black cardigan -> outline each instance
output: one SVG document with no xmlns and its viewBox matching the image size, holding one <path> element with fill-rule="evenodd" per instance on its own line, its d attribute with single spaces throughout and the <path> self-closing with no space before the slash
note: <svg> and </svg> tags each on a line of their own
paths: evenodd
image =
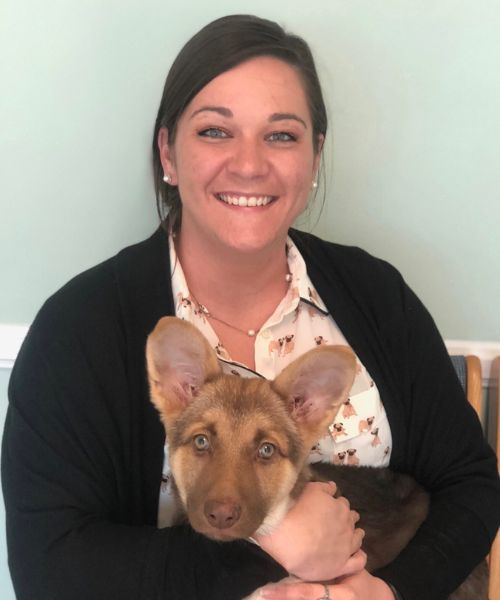
<svg viewBox="0 0 500 600">
<path fill-rule="evenodd" d="M 166 235 L 160 228 L 149 240 L 123 250 L 113 258 L 77 276 L 44 304 L 30 330 L 12 372 L 2 454 L 2 479 L 6 506 L 9 565 L 19 600 L 125 600 L 239 598 L 267 580 L 280 578 L 284 571 L 256 546 L 242 542 L 217 544 L 183 526 L 158 530 L 156 524 L 163 455 L 164 431 L 148 398 L 144 353 L 146 337 L 161 316 L 174 313 Z M 358 249 L 327 243 L 307 234 L 291 232 L 314 284 L 350 344 L 375 380 L 388 415 L 393 439 L 391 467 L 411 473 L 433 493 L 430 516 L 406 550 L 380 575 L 398 587 L 405 599 L 443 599 L 487 552 L 499 523 L 500 489 L 494 453 L 485 442 L 479 424 L 467 402 L 431 317 L 394 268 Z"/>
</svg>

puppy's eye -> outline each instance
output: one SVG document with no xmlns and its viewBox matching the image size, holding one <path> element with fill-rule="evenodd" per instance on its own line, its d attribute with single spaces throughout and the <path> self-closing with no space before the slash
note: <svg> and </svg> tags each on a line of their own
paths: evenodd
<svg viewBox="0 0 500 600">
<path fill-rule="evenodd" d="M 274 454 L 276 449 L 274 445 L 270 443 L 266 442 L 261 445 L 258 450 L 258 454 L 259 458 L 266 460 L 270 459 Z"/>
<path fill-rule="evenodd" d="M 207 436 L 203 434 L 199 434 L 193 437 L 193 444 L 196 450 L 202 452 L 208 450 L 210 446 L 210 444 Z"/>
</svg>

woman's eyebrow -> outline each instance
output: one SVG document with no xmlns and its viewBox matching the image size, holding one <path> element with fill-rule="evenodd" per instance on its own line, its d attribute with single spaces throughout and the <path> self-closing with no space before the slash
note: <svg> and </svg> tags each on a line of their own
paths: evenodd
<svg viewBox="0 0 500 600">
<path fill-rule="evenodd" d="M 208 105 L 200 108 L 193 112 L 190 116 L 190 119 L 194 117 L 198 114 L 204 112 L 215 112 L 225 117 L 230 118 L 234 116 L 232 111 L 229 108 L 221 106 L 214 106 Z M 273 113 L 268 120 L 270 122 L 275 122 L 283 120 L 294 120 L 300 122 L 307 130 L 307 124 L 302 118 L 297 115 L 293 113 Z"/>
<path fill-rule="evenodd" d="M 307 125 L 305 121 L 294 113 L 274 113 L 268 118 L 269 122 L 274 122 L 284 120 L 294 120 L 299 122 L 303 125 L 305 129 L 307 129 Z"/>
<path fill-rule="evenodd" d="M 202 112 L 208 111 L 211 112 L 215 112 L 225 117 L 233 117 L 233 114 L 231 110 L 225 107 L 221 106 L 203 106 L 192 113 L 190 117 L 191 118 Z"/>
</svg>

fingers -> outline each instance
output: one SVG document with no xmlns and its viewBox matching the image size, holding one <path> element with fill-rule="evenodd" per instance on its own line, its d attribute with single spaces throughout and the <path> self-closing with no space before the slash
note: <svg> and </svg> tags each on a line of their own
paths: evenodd
<svg viewBox="0 0 500 600">
<path fill-rule="evenodd" d="M 347 498 L 345 496 L 339 495 L 337 496 L 337 500 L 344 502 L 348 506 L 349 506 L 349 502 Z"/>
<path fill-rule="evenodd" d="M 350 505 L 349 501 L 346 497 L 342 496 L 339 496 L 335 498 L 338 502 L 343 504 L 346 508 L 350 509 Z M 337 492 L 337 485 L 332 481 L 323 485 L 328 485 L 333 495 Z M 356 516 L 355 522 L 360 519 L 359 518 L 359 514 L 355 511 L 353 509 L 352 514 Z"/>
<path fill-rule="evenodd" d="M 365 532 L 362 528 L 358 528 L 354 530 L 352 544 L 351 549 L 353 554 L 359 550 L 360 548 L 361 550 L 362 543 L 365 536 Z"/>
<path fill-rule="evenodd" d="M 342 573 L 338 576 L 343 577 L 353 575 L 361 571 L 365 568 L 367 560 L 367 555 L 363 550 L 359 549 L 347 560 L 342 570 Z"/>
<path fill-rule="evenodd" d="M 314 482 L 315 485 L 320 485 L 329 495 L 334 496 L 337 491 L 337 487 L 336 483 L 332 481 L 327 481 L 329 482 Z"/>
<path fill-rule="evenodd" d="M 350 504 L 348 499 L 342 496 L 336 498 L 336 501 L 341 504 L 344 505 L 345 508 L 350 511 L 350 515 L 353 525 L 354 526 L 360 519 L 360 514 L 355 510 L 351 510 L 350 508 Z"/>
</svg>

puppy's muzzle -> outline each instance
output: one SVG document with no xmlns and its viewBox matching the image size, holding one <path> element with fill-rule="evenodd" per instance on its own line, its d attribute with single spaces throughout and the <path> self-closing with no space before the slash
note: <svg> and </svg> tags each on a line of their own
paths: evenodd
<svg viewBox="0 0 500 600">
<path fill-rule="evenodd" d="M 229 499 L 222 500 L 210 500 L 205 503 L 204 508 L 204 514 L 209 524 L 213 527 L 219 529 L 227 529 L 233 526 L 240 519 L 241 511 L 241 506 Z"/>
</svg>

